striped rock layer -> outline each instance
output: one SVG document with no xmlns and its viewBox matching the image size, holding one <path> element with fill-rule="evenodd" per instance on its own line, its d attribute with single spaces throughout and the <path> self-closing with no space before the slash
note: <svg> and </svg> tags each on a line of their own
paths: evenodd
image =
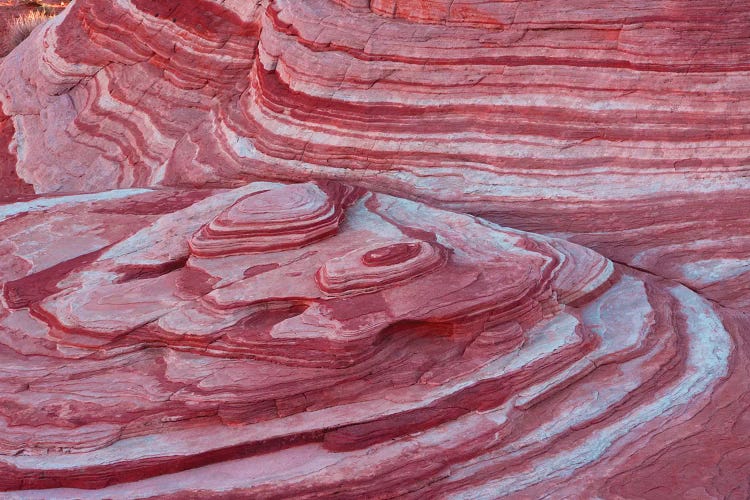
<svg viewBox="0 0 750 500">
<path fill-rule="evenodd" d="M 274 498 L 335 496 L 483 498 L 505 496 L 652 496 L 664 488 L 676 495 L 744 496 L 748 466 L 744 449 L 750 430 L 740 417 L 747 406 L 747 316 L 715 305 L 683 285 L 619 265 L 584 247 L 398 198 L 326 183 L 289 185 L 259 182 L 239 188 L 207 190 L 125 189 L 94 194 L 36 198 L 0 207 L 0 232 L 7 257 L 0 268 L 3 296 L 0 311 L 0 490 L 19 491 L 23 498 L 121 498 L 188 495 Z M 322 201 L 342 213 L 333 231 L 294 246 L 249 253 L 195 254 L 191 241 L 218 221 L 253 227 L 250 213 L 234 210 L 244 202 L 270 194 L 277 200 L 305 199 L 312 214 Z M 707 444 L 732 427 L 733 438 Z"/>
<path fill-rule="evenodd" d="M 25 498 L 171 496 L 494 498 L 747 498 L 750 469 L 747 332 L 750 328 L 750 141 L 750 2 L 743 0 L 488 1 L 472 0 L 77 0 L 0 62 L 0 357 L 0 488 Z"/>
<path fill-rule="evenodd" d="M 750 299 L 735 290 L 750 287 L 750 219 L 740 207 L 750 202 L 748 131 L 750 51 L 750 3 L 744 0 L 677 0 L 596 2 L 439 0 L 180 1 L 120 0 L 79 0 L 0 63 L 0 151 L 0 169 L 10 179 L 1 191 L 84 192 L 143 186 L 238 186 L 257 178 L 305 181 L 312 177 L 334 179 L 484 217 L 504 225 L 562 237 L 593 248 L 616 261 L 677 280 L 726 306 L 746 310 Z"/>
</svg>

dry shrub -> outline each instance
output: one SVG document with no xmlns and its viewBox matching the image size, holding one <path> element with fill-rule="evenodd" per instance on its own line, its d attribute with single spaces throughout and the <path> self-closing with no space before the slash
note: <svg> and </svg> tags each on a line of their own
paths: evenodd
<svg viewBox="0 0 750 500">
<path fill-rule="evenodd" d="M 47 14 L 55 14 L 69 4 L 71 0 L 54 0 L 50 1 L 38 0 L 15 0 L 14 5 L 17 6 L 31 7 L 43 11 Z"/>
<path fill-rule="evenodd" d="M 5 55 L 27 38 L 36 27 L 55 16 L 43 10 L 35 10 L 26 13 L 11 22 L 4 37 L 4 40 L 0 41 L 0 57 Z"/>
</svg>

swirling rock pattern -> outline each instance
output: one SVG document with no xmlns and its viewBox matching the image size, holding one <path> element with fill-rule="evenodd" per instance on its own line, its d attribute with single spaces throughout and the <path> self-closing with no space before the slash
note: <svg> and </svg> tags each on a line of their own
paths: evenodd
<svg viewBox="0 0 750 500">
<path fill-rule="evenodd" d="M 501 227 L 482 219 L 332 183 L 288 185 L 260 182 L 229 190 L 118 190 L 89 195 L 40 197 L 2 207 L 0 229 L 7 257 L 0 268 L 3 296 L 0 318 L 0 385 L 4 388 L 0 408 L 0 489 L 23 490 L 23 498 L 170 496 L 312 497 L 341 495 L 478 497 L 560 495 L 650 495 L 680 478 L 669 494 L 746 495 L 744 442 L 750 428 L 737 418 L 747 408 L 747 345 L 740 332 L 750 325 L 747 316 L 715 306 L 683 285 L 624 267 L 574 243 Z M 338 213 L 336 230 L 319 234 L 330 218 L 301 216 L 285 235 L 304 229 L 315 237 L 297 238 L 294 246 L 269 246 L 265 251 L 195 254 L 192 242 L 216 221 L 256 237 L 266 221 L 271 238 L 290 212 L 300 215 Z M 273 202 L 292 210 L 271 218 L 251 208 Z M 736 433 L 715 448 L 707 448 L 707 440 L 729 427 Z M 683 476 L 677 465 L 711 473 L 711 481 Z"/>
<path fill-rule="evenodd" d="M 282 191 L 271 191 L 251 194 L 241 199 L 214 219 L 193 236 L 190 243 L 191 254 L 204 257 L 282 250 L 286 248 L 295 248 L 336 233 L 343 211 L 342 207 L 348 193 L 344 190 L 329 186 L 330 190 L 339 191 L 332 197 L 317 186 L 312 184 L 292 185 Z"/>
<path fill-rule="evenodd" d="M 329 295 L 341 295 L 371 292 L 403 281 L 407 281 L 424 274 L 431 273 L 445 261 L 445 251 L 442 246 L 421 241 L 408 241 L 389 244 L 378 243 L 365 248 L 360 248 L 340 257 L 332 259 L 324 264 L 317 273 L 318 286 Z"/>
<path fill-rule="evenodd" d="M 750 3 L 744 0 L 575 1 L 383 0 L 77 0 L 0 62 L 0 490 L 22 498 L 245 497 L 488 498 L 748 498 L 750 494 L 749 408 L 750 240 L 748 149 Z"/>
<path fill-rule="evenodd" d="M 142 186 L 237 186 L 254 179 L 308 180 L 312 177 L 334 179 L 484 217 L 507 226 L 558 236 L 589 246 L 616 261 L 678 280 L 728 307 L 750 308 L 747 296 L 734 291 L 750 287 L 750 221 L 741 207 L 749 201 L 747 132 L 750 4 L 745 0 L 616 2 L 581 1 L 572 6 L 556 1 L 397 0 L 221 1 L 79 0 L 0 64 L 0 105 L 0 145 L 10 144 L 10 157 L 0 152 L 0 171 L 13 180 L 5 191 L 86 192 Z"/>
</svg>

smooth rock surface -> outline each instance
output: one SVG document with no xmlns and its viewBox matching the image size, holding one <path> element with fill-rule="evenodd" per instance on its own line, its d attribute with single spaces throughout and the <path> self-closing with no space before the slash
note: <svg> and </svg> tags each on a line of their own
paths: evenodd
<svg viewBox="0 0 750 500">
<path fill-rule="evenodd" d="M 750 329 L 750 114 L 750 2 L 743 0 L 487 1 L 473 0 L 76 0 L 0 62 L 0 490 L 14 498 L 254 497 L 259 498 L 750 498 L 750 383 L 748 333 Z"/>
<path fill-rule="evenodd" d="M 184 1 L 78 0 L 60 17 L 34 35 L 0 64 L 0 104 L 9 121 L 0 115 L 0 147 L 10 139 L 11 156 L 0 152 L 0 172 L 16 172 L 7 191 L 86 192 L 137 186 L 237 186 L 258 177 L 302 181 L 311 177 L 334 179 L 484 217 L 505 225 L 564 237 L 593 248 L 616 261 L 673 278 L 726 305 L 746 310 L 750 303 L 733 290 L 750 287 L 750 222 L 743 206 L 750 201 L 748 132 L 750 51 L 750 2 L 731 0 L 708 1 L 677 0 L 600 2 L 435 0 Z M 732 290 L 694 276 L 693 263 L 723 258 L 719 280 L 733 282 Z"/>
<path fill-rule="evenodd" d="M 118 190 L 89 195 L 38 198 L 2 207 L 0 229 L 6 252 L 0 274 L 3 292 L 0 314 L 0 387 L 0 489 L 23 490 L 22 498 L 131 498 L 135 496 L 238 495 L 267 498 L 343 495 L 478 498 L 514 495 L 652 496 L 661 487 L 678 496 L 703 488 L 711 495 L 745 496 L 747 424 L 747 316 L 718 307 L 682 285 L 617 265 L 593 251 L 565 241 L 504 228 L 478 218 L 328 182 L 285 185 L 261 182 L 230 190 Z M 219 223 L 234 230 L 232 242 L 209 253 L 195 252 L 194 239 Z M 237 241 L 253 241 L 266 227 L 269 246 L 238 253 Z M 307 224 L 291 224 L 279 234 L 278 221 L 293 212 Z M 715 448 L 708 443 L 729 427 L 734 433 Z M 708 483 L 697 472 L 685 476 L 684 466 L 712 476 Z M 667 467 L 661 474 L 647 474 L 648 467 Z M 253 210 L 273 203 L 285 210 Z"/>
</svg>

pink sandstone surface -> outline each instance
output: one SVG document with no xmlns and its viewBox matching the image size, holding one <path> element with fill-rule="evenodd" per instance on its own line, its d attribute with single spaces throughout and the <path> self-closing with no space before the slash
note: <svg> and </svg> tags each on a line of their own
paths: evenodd
<svg viewBox="0 0 750 500">
<path fill-rule="evenodd" d="M 76 0 L 0 62 L 0 489 L 13 498 L 320 498 L 748 498 L 750 494 L 750 140 L 750 1 L 670 1 L 288 0 Z"/>
</svg>

